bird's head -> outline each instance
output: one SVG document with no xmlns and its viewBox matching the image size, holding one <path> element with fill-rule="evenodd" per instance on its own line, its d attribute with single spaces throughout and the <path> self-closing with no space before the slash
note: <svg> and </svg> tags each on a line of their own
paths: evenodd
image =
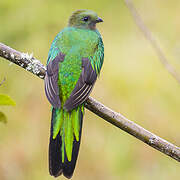
<svg viewBox="0 0 180 180">
<path fill-rule="evenodd" d="M 94 12 L 89 10 L 78 10 L 74 12 L 73 13 L 69 19 L 69 23 L 68 26 L 73 27 L 81 28 L 85 29 L 89 29 L 93 30 L 96 29 L 96 23 L 103 22 L 103 20 L 97 16 L 98 15 Z"/>
</svg>

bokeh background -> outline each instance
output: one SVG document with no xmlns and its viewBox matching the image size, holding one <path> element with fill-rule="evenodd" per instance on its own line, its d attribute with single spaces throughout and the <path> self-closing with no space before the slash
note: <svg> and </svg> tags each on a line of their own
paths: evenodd
<svg viewBox="0 0 180 180">
<path fill-rule="evenodd" d="M 104 19 L 104 23 L 97 25 L 103 37 L 105 48 L 105 60 L 100 78 L 97 82 L 92 94 L 92 96 L 109 107 L 119 112 L 140 125 L 163 138 L 180 146 L 180 86 L 161 64 L 158 59 L 156 54 L 148 42 L 142 35 L 133 21 L 127 8 L 122 0 L 90 0 L 79 1 L 71 0 L 29 0 L 25 1 L 21 0 L 0 0 L 0 41 L 20 51 L 32 53 L 45 65 L 49 48 L 52 41 L 55 36 L 61 29 L 67 25 L 67 20 L 73 10 L 80 9 L 91 9 L 95 11 Z M 50 105 L 45 97 L 43 81 L 33 75 L 1 58 L 0 59 L 0 80 L 6 79 L 5 83 L 0 87 L 0 93 L 5 93 L 11 96 L 16 102 L 16 107 L 1 107 L 1 110 L 8 116 L 8 124 L 0 124 L 0 180 L 52 180 L 53 178 L 49 175 L 48 168 L 48 147 L 50 123 Z M 180 179 L 180 168 L 179 163 L 155 150 L 101 119 L 94 114 L 86 110 L 84 121 L 82 141 L 78 160 L 74 175 L 72 180 L 118 180 L 122 179 L 143 180 L 167 180 L 171 179 L 176 180 Z M 170 63 L 180 72 L 180 0 L 150 0 L 135 0 L 135 5 L 142 17 L 148 27 L 157 39 L 161 46 Z M 57 179 L 65 179 L 63 176 Z"/>
</svg>

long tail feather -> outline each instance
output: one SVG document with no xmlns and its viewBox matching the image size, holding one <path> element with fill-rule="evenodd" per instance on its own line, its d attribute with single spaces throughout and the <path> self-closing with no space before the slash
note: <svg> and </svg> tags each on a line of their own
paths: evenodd
<svg viewBox="0 0 180 180">
<path fill-rule="evenodd" d="M 56 109 L 53 108 L 52 111 L 51 126 L 50 135 L 49 152 L 49 171 L 52 176 L 57 177 L 62 174 L 63 168 L 62 161 L 61 148 L 62 144 L 62 140 L 59 132 L 55 139 L 53 139 L 53 124 L 55 123 L 56 113 Z"/>
<path fill-rule="evenodd" d="M 65 161 L 63 165 L 64 165 L 63 168 L 63 175 L 68 178 L 71 178 L 73 174 L 75 167 L 79 151 L 81 136 L 82 128 L 83 118 L 83 114 L 81 111 L 79 116 L 80 120 L 80 127 L 79 136 L 79 140 L 78 142 L 74 136 L 73 146 L 72 153 L 72 158 L 70 162 L 68 161 L 67 156 L 66 154 L 65 156 Z"/>
<path fill-rule="evenodd" d="M 71 113 L 66 111 L 61 118 L 64 118 L 62 127 L 55 138 L 54 139 L 54 134 L 58 132 L 52 127 L 56 127 L 57 123 L 57 111 L 60 111 L 53 108 L 52 112 L 51 127 L 50 135 L 49 152 L 49 170 L 51 175 L 55 177 L 57 177 L 63 173 L 64 177 L 71 178 L 73 174 L 75 167 L 79 150 L 81 137 L 82 127 L 83 117 L 83 113 L 81 108 L 78 108 L 75 113 L 77 113 L 78 117 L 77 118 L 78 122 L 79 126 L 79 130 L 78 139 L 77 136 L 77 122 L 74 120 L 73 111 L 71 115 Z M 70 127 L 72 127 L 72 132 L 70 131 Z M 72 140 L 71 136 L 72 134 L 73 138 Z M 71 138 L 67 138 L 68 135 Z M 66 121 L 71 121 L 70 123 Z M 65 148 L 69 148 L 68 150 Z M 69 113 L 68 115 L 66 114 Z"/>
</svg>

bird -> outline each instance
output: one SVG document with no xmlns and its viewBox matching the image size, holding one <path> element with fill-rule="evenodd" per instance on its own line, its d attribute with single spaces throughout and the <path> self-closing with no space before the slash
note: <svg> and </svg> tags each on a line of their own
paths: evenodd
<svg viewBox="0 0 180 180">
<path fill-rule="evenodd" d="M 81 9 L 83 10 L 77 10 L 73 12 L 68 21 L 68 26 L 58 33 L 52 43 L 48 54 L 45 79 L 45 94 L 52 107 L 52 111 L 49 146 L 49 171 L 50 175 L 57 177 L 63 174 L 66 178 L 70 179 L 73 175 L 76 163 L 80 145 L 81 136 L 83 119 L 85 102 L 89 96 L 100 73 L 104 59 L 104 44 L 100 32 L 96 29 L 96 24 L 104 21 L 93 11 Z"/>
</svg>

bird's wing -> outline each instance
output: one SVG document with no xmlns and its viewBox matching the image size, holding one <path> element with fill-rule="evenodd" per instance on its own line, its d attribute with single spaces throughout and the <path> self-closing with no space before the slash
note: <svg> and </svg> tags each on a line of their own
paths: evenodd
<svg viewBox="0 0 180 180">
<path fill-rule="evenodd" d="M 77 82 L 75 87 L 72 92 L 70 96 L 67 100 L 64 105 L 64 108 L 69 111 L 75 108 L 79 105 L 83 103 L 88 97 L 90 93 L 97 78 L 97 76 L 96 72 L 92 67 L 90 60 L 87 58 L 82 58 L 82 71 L 80 76 Z"/>
<path fill-rule="evenodd" d="M 45 91 L 47 98 L 54 108 L 60 108 L 61 106 L 61 104 L 59 96 L 58 78 L 59 67 L 59 63 L 63 61 L 65 56 L 64 54 L 60 52 L 53 60 L 49 61 L 49 65 L 48 63 L 47 68 L 45 79 Z"/>
</svg>

